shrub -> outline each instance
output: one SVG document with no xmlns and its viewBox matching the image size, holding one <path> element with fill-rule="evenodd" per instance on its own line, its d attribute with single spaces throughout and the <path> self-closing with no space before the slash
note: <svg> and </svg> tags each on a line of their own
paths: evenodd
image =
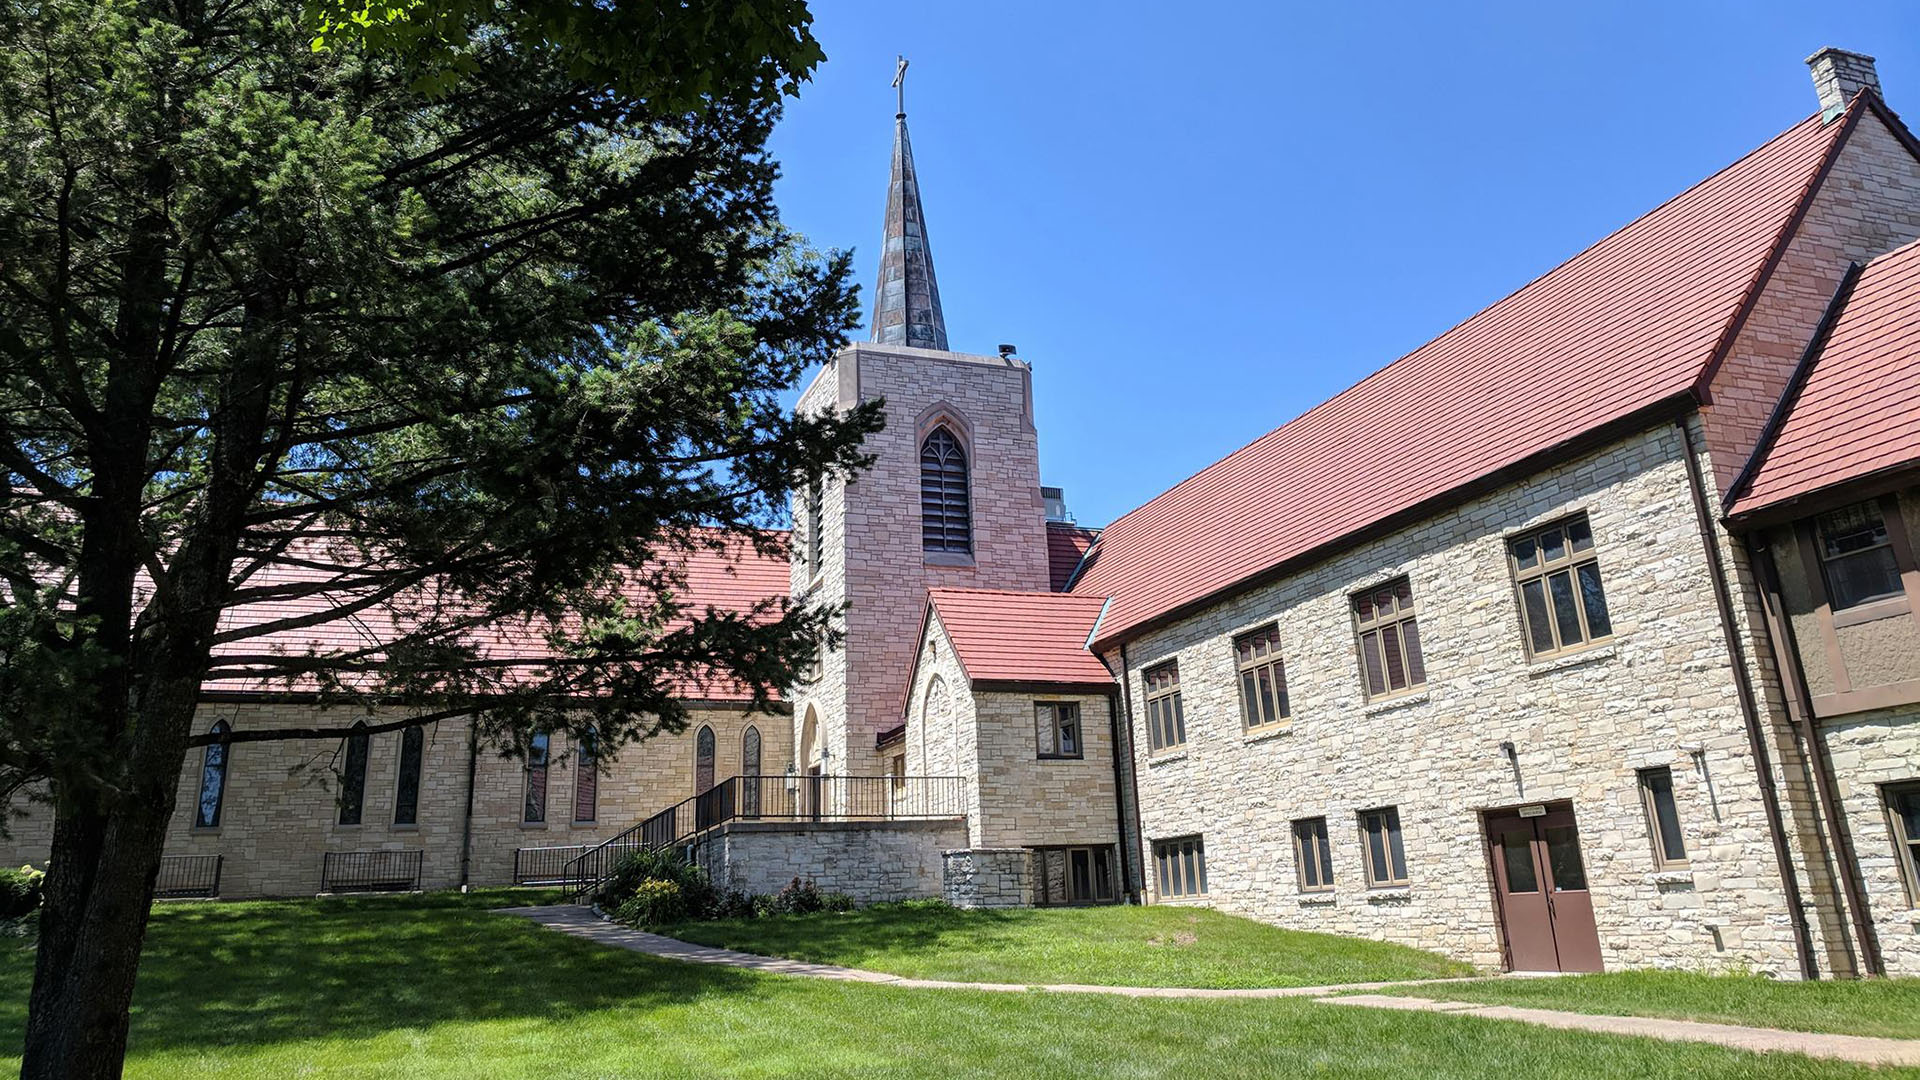
<svg viewBox="0 0 1920 1080">
<path fill-rule="evenodd" d="M 639 882 L 633 895 L 619 905 L 614 916 L 619 922 L 643 928 L 654 928 L 685 920 L 690 916 L 686 894 L 677 882 L 661 879 L 649 879 Z"/>
<path fill-rule="evenodd" d="M 727 890 L 719 894 L 713 906 L 710 917 L 716 919 L 744 919 L 754 917 L 757 897 L 742 890 Z"/>
<path fill-rule="evenodd" d="M 21 918 L 37 910 L 41 904 L 44 873 L 28 865 L 15 870 L 0 870 L 0 919 L 12 920 Z"/>
<path fill-rule="evenodd" d="M 760 916 L 809 914 L 824 911 L 841 912 L 854 910 L 854 901 L 847 894 L 835 892 L 822 892 L 812 880 L 796 877 L 774 897 L 756 897 L 755 914 Z"/>
<path fill-rule="evenodd" d="M 616 912 L 635 895 L 642 883 L 650 881 L 670 882 L 676 885 L 685 907 L 685 918 L 707 918 L 719 899 L 706 871 L 688 862 L 673 851 L 653 849 L 635 852 L 621 861 L 607 881 L 595 895 L 594 900 L 603 910 Z"/>
</svg>

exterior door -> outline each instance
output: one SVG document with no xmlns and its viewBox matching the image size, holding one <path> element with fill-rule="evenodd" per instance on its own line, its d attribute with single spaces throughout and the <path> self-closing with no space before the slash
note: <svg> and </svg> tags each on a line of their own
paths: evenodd
<svg viewBox="0 0 1920 1080">
<path fill-rule="evenodd" d="M 821 819 L 823 812 L 823 767 L 817 765 L 809 768 L 807 776 L 806 800 L 807 816 L 817 821 Z"/>
<path fill-rule="evenodd" d="M 1487 815 L 1487 839 L 1511 969 L 1518 971 L 1600 971 L 1602 967 L 1597 932 L 1574 815 L 1570 805 L 1549 806 L 1543 815 L 1528 817 L 1506 811 Z"/>
</svg>

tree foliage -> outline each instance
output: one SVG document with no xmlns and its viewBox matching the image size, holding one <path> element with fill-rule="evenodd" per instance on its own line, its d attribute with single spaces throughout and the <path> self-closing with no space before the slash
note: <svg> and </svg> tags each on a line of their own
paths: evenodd
<svg viewBox="0 0 1920 1080">
<path fill-rule="evenodd" d="M 156 860 L 201 687 L 303 688 L 327 705 L 403 702 L 417 719 L 475 711 L 489 740 L 510 751 L 535 731 L 592 725 L 609 747 L 679 723 L 678 680 L 705 669 L 747 684 L 763 702 L 831 637 L 826 614 L 773 601 L 747 613 L 691 609 L 679 567 L 692 550 L 746 543 L 776 555 L 786 491 L 794 481 L 858 469 L 877 411 L 793 418 L 777 394 L 842 341 L 854 318 L 846 255 L 814 252 L 778 222 L 765 142 L 781 101 L 819 58 L 798 2 L 695 5 L 447 4 L 367 47 L 371 18 L 316 50 L 314 12 L 265 0 L 0 0 L 0 602 L 0 785 L 50 780 L 57 821 L 40 971 L 113 874 L 110 861 L 138 848 Z M 451 57 L 459 75 L 422 93 L 420 77 Z"/>
</svg>

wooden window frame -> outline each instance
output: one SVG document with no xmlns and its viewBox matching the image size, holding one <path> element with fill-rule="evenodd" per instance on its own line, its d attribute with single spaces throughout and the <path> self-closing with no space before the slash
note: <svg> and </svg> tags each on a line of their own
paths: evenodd
<svg viewBox="0 0 1920 1080">
<path fill-rule="evenodd" d="M 1896 808 L 1896 800 L 1904 796 L 1920 799 L 1920 779 L 1914 779 L 1881 785 L 1881 800 L 1886 819 L 1890 837 L 1895 847 L 1895 856 L 1900 867 L 1902 880 L 1907 890 L 1909 908 L 1920 908 L 1920 835 L 1908 835 L 1904 816 Z"/>
<path fill-rule="evenodd" d="M 1119 903 L 1123 899 L 1118 881 L 1116 852 L 1113 845 L 1041 845 L 1030 848 L 1034 861 L 1034 904 L 1038 907 L 1072 907 L 1109 905 Z M 1083 899 L 1072 899 L 1072 861 L 1075 853 L 1084 853 L 1087 861 L 1089 883 L 1094 895 Z M 1045 860 L 1056 854 L 1063 861 L 1068 897 L 1055 900 L 1050 894 Z M 1107 872 L 1104 876 L 1097 874 L 1097 862 L 1105 860 Z M 1101 895 L 1100 883 L 1105 883 L 1105 895 Z"/>
<path fill-rule="evenodd" d="M 1686 869 L 1690 866 L 1685 837 L 1680 825 L 1679 807 L 1672 780 L 1672 769 L 1668 766 L 1654 766 L 1637 770 L 1636 778 L 1646 822 L 1655 868 L 1661 871 Z M 1666 778 L 1665 796 L 1670 804 L 1674 835 L 1670 837 L 1667 828 L 1662 824 L 1658 802 L 1660 795 L 1652 781 L 1661 776 Z M 1670 838 L 1679 846 L 1681 853 L 1677 858 L 1667 853 L 1667 842 Z"/>
<path fill-rule="evenodd" d="M 1359 811 L 1357 816 L 1361 840 L 1365 878 L 1368 888 L 1400 888 L 1410 885 L 1410 875 L 1404 850 L 1403 831 L 1396 804 Z M 1373 831 L 1369 819 L 1379 817 L 1383 823 L 1379 834 L 1385 838 L 1387 846 L 1381 853 L 1387 870 L 1387 877 L 1376 875 L 1374 867 Z M 1399 876 L 1392 874 L 1398 864 Z"/>
<path fill-rule="evenodd" d="M 1304 894 L 1334 892 L 1337 880 L 1333 866 L 1330 839 L 1325 816 L 1295 819 L 1291 824 L 1298 890 Z"/>
<path fill-rule="evenodd" d="M 575 789 L 572 810 L 572 823 L 577 824 L 597 824 L 597 813 L 599 742 L 597 732 L 588 729 L 579 736 L 575 749 Z"/>
<path fill-rule="evenodd" d="M 1085 758 L 1084 730 L 1079 702 L 1071 701 L 1035 701 L 1036 756 L 1038 760 L 1080 760 Z M 1073 748 L 1071 753 L 1061 748 L 1066 744 L 1062 734 L 1071 730 Z M 1051 744 L 1053 751 L 1046 749 Z"/>
<path fill-rule="evenodd" d="M 1168 659 L 1145 668 L 1142 673 L 1144 688 L 1143 699 L 1148 729 L 1150 753 L 1155 755 L 1175 752 L 1186 745 L 1184 710 L 1177 659 Z"/>
<path fill-rule="evenodd" d="M 1569 515 L 1505 538 L 1506 561 L 1512 578 L 1523 643 L 1530 659 L 1554 658 L 1605 644 L 1613 639 L 1613 627 L 1589 516 L 1585 512 Z M 1589 569 L 1605 626 L 1596 631 L 1583 582 Z M 1528 586 L 1538 583 L 1543 627 L 1536 627 L 1528 600 Z M 1579 637 L 1571 642 L 1566 639 L 1562 604 L 1571 608 Z M 1560 535 L 1560 554 L 1550 559 L 1547 555 L 1549 536 Z M 1555 595 L 1553 581 L 1564 574 L 1569 591 L 1565 598 Z M 1584 536 L 1584 546 L 1577 546 L 1576 527 Z M 1543 634 L 1551 646 L 1543 646 L 1537 639 Z"/>
<path fill-rule="evenodd" d="M 1209 895 L 1203 836 L 1199 833 L 1153 841 L 1156 893 L 1162 900 L 1184 900 Z"/>
<path fill-rule="evenodd" d="M 1830 611 L 1836 615 L 1878 605 L 1894 606 L 1897 602 L 1907 599 L 1903 574 L 1904 567 L 1895 540 L 1895 529 L 1888 519 L 1900 512 L 1897 503 L 1890 510 L 1883 499 L 1868 499 L 1821 512 L 1813 517 L 1811 530 L 1814 554 L 1822 586 Z M 1865 597 L 1844 605 L 1837 604 L 1831 567 L 1837 561 L 1884 549 L 1892 565 L 1894 588 L 1890 591 Z M 1861 509 L 1879 520 L 1880 540 L 1865 547 L 1836 555 L 1829 553 L 1826 523 L 1837 515 Z"/>
<path fill-rule="evenodd" d="M 1370 702 L 1418 693 L 1426 688 L 1425 647 L 1418 623 L 1420 606 L 1411 588 L 1410 575 L 1402 575 L 1349 595 L 1349 606 L 1354 626 L 1359 675 L 1364 698 Z M 1381 690 L 1375 690 L 1370 677 L 1369 660 L 1369 638 L 1378 649 Z M 1392 658 L 1399 657 L 1405 684 L 1395 688 L 1391 681 Z M 1392 598 L 1394 609 L 1383 615 L 1379 601 L 1383 597 Z"/>
<path fill-rule="evenodd" d="M 905 766 L 906 756 L 903 752 L 891 756 L 889 766 L 890 786 L 893 793 L 898 794 L 904 793 L 906 786 L 906 770 Z"/>
<path fill-rule="evenodd" d="M 922 438 L 920 452 L 921 508 L 923 552 L 934 555 L 971 556 L 974 550 L 971 531 L 970 458 L 966 444 L 945 424 L 937 424 Z"/>
<path fill-rule="evenodd" d="M 1244 732 L 1273 730 L 1290 722 L 1291 714 L 1282 652 L 1276 623 L 1271 623 L 1234 637 L 1233 647 Z"/>
</svg>

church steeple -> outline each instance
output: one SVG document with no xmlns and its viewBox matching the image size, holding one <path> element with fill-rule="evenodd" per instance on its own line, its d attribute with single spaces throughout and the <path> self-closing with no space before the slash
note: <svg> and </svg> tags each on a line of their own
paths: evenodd
<svg viewBox="0 0 1920 1080">
<path fill-rule="evenodd" d="M 904 78 L 908 63 L 902 56 L 892 85 L 897 89 L 897 114 L 879 279 L 875 292 L 871 338 L 872 342 L 944 350 L 949 348 L 913 161 L 904 108 Z"/>
</svg>

